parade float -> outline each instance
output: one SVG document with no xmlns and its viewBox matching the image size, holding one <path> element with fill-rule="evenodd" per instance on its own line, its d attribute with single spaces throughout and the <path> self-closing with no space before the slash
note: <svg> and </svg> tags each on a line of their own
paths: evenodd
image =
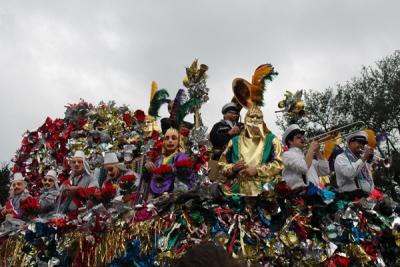
<svg viewBox="0 0 400 267">
<path fill-rule="evenodd" d="M 212 149 L 200 112 L 207 100 L 209 90 L 206 83 L 208 67 L 195 61 L 186 70 L 183 87 L 171 101 L 168 91 L 152 84 L 148 111 L 137 110 L 111 102 L 104 102 L 94 105 L 83 100 L 66 105 L 64 118 L 55 119 L 47 118 L 41 126 L 24 134 L 20 147 L 12 161 L 11 174 L 21 173 L 25 182 L 22 189 L 30 195 L 20 206 L 19 214 L 3 213 L 0 231 L 0 266 L 172 266 L 189 248 L 206 241 L 212 241 L 224 247 L 228 254 L 244 263 L 265 266 L 395 266 L 400 264 L 400 227 L 399 208 L 385 197 L 378 188 L 368 197 L 352 200 L 335 198 L 328 177 L 322 178 L 320 187 L 311 185 L 301 190 L 292 190 L 280 180 L 280 169 L 268 180 L 258 184 L 249 191 L 244 179 L 235 190 L 235 182 L 219 177 L 218 164 L 209 160 Z M 50 170 L 55 171 L 61 196 L 71 172 L 70 161 L 76 151 L 84 151 L 91 172 L 99 181 L 105 179 L 104 161 L 107 152 L 115 152 L 119 162 L 132 172 L 119 178 L 117 182 L 100 186 L 74 214 L 62 213 L 60 197 L 55 200 L 53 212 L 43 214 L 37 200 L 43 192 L 43 177 Z M 251 82 L 241 79 L 234 79 L 235 99 L 245 108 L 258 115 L 264 96 L 265 83 L 277 75 L 271 65 L 265 64 L 256 70 Z M 289 116 L 300 117 L 305 115 L 300 92 L 293 94 L 287 92 L 285 100 L 278 104 Z M 158 108 L 167 103 L 171 104 L 169 117 L 163 121 L 176 130 L 167 129 L 164 133 L 159 126 Z M 187 124 L 183 119 L 190 114 L 194 115 L 194 125 Z M 170 138 L 178 140 L 176 146 L 169 148 L 165 140 Z M 262 155 L 272 161 L 265 145 Z M 334 148 L 327 146 L 327 157 L 334 153 Z M 147 168 L 147 162 L 153 162 L 154 166 Z M 276 147 L 272 140 L 270 145 Z"/>
</svg>

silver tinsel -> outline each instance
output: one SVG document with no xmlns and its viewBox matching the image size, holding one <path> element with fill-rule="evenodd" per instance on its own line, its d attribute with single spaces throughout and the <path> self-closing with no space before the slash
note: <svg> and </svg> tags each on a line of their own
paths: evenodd
<svg viewBox="0 0 400 267">
<path fill-rule="evenodd" d="M 194 154 L 199 154 L 200 152 L 200 148 L 203 146 L 208 146 L 211 144 L 210 143 L 207 137 L 207 129 L 209 129 L 205 126 L 201 126 L 201 127 L 194 129 L 191 130 L 189 135 L 190 149 Z"/>
<path fill-rule="evenodd" d="M 203 77 L 199 82 L 195 82 L 189 81 L 188 86 L 188 93 L 190 98 L 195 98 L 201 101 L 201 105 L 209 100 L 208 91 L 209 93 L 209 88 L 207 88 L 206 81 L 205 77 L 204 79 Z"/>
</svg>

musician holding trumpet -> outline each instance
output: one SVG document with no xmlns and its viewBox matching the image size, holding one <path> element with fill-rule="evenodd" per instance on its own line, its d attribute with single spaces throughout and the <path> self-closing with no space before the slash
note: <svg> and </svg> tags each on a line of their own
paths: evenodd
<svg viewBox="0 0 400 267">
<path fill-rule="evenodd" d="M 374 149 L 368 146 L 368 137 L 367 133 L 363 131 L 359 131 L 352 134 L 347 137 L 347 147 L 345 148 L 343 153 L 339 154 L 335 160 L 334 167 L 336 175 L 337 191 L 340 193 L 344 193 L 356 197 L 368 196 L 374 188 L 374 184 L 368 162 L 372 159 L 374 153 Z"/>
<path fill-rule="evenodd" d="M 283 134 L 282 141 L 284 145 L 288 146 L 289 150 L 282 154 L 282 159 L 285 166 L 282 173 L 282 179 L 292 190 L 298 188 L 305 187 L 312 183 L 318 187 L 319 185 L 319 177 L 327 175 L 330 173 L 328 161 L 324 159 L 321 153 L 319 143 L 315 141 L 311 142 L 305 155 L 303 154 L 303 150 L 306 144 L 304 135 L 305 131 L 300 128 L 297 124 L 291 124 Z M 317 160 L 313 160 L 315 156 Z"/>
</svg>

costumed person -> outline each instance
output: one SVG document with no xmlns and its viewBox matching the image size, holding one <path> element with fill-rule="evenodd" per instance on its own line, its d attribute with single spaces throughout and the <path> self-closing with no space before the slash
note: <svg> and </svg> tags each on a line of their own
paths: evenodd
<svg viewBox="0 0 400 267">
<path fill-rule="evenodd" d="M 219 160 L 220 157 L 228 142 L 235 136 L 240 134 L 241 126 L 238 121 L 239 115 L 239 108 L 236 103 L 232 102 L 225 104 L 222 108 L 223 119 L 214 125 L 210 133 L 210 140 L 212 144 L 213 148 L 213 152 L 212 157 L 213 160 Z"/>
<path fill-rule="evenodd" d="M 367 133 L 363 131 L 360 131 L 347 136 L 347 146 L 342 153 L 337 156 L 335 160 L 334 166 L 336 177 L 337 190 L 340 196 L 347 195 L 351 197 L 359 197 L 368 196 L 374 188 L 374 183 L 368 161 L 373 158 L 374 150 L 370 147 L 366 147 L 368 143 L 368 137 Z"/>
<path fill-rule="evenodd" d="M 165 134 L 167 130 L 177 124 L 176 121 L 181 121 L 179 128 L 182 132 L 187 132 L 194 127 L 193 123 L 188 122 L 180 119 L 178 115 L 182 113 L 182 107 L 187 100 L 187 97 L 184 90 L 180 89 L 178 91 L 174 100 L 170 100 L 168 104 L 168 111 L 171 117 L 167 118 L 162 118 L 160 122 L 161 122 L 162 133 Z"/>
<path fill-rule="evenodd" d="M 120 163 L 117 156 L 115 152 L 107 152 L 104 157 L 104 168 L 107 173 L 107 177 L 103 180 L 99 180 L 99 184 L 100 188 L 96 193 L 96 198 L 103 200 L 111 200 L 114 196 L 122 194 L 121 189 L 119 187 L 120 183 L 124 180 L 129 180 L 130 182 L 134 182 L 134 188 L 130 188 L 130 192 L 137 188 L 139 179 L 137 179 L 138 175 L 133 172 L 129 170 L 125 167 L 124 163 Z"/>
<path fill-rule="evenodd" d="M 150 98 L 150 103 L 148 111 L 148 115 L 145 118 L 143 130 L 143 133 L 145 137 L 149 137 L 155 132 L 160 132 L 160 129 L 156 121 L 159 116 L 158 113 L 161 106 L 162 105 L 166 103 L 169 103 L 170 100 L 168 99 L 169 95 L 167 91 L 164 89 L 158 89 L 157 83 L 153 80 L 152 83 Z"/>
<path fill-rule="evenodd" d="M 39 198 L 40 212 L 41 216 L 46 215 L 54 211 L 56 207 L 58 196 L 59 198 L 60 191 L 58 183 L 58 179 L 57 174 L 55 170 L 49 170 L 43 178 L 42 180 L 43 188 L 42 190 Z"/>
<path fill-rule="evenodd" d="M 190 169 L 194 166 L 191 165 L 192 162 L 188 155 L 181 153 L 182 149 L 180 146 L 180 134 L 178 130 L 170 127 L 165 133 L 163 143 L 163 151 L 161 156 L 154 162 L 146 162 L 145 169 L 151 173 L 150 188 L 151 193 L 156 197 L 161 195 L 164 193 L 172 193 L 174 190 L 174 185 L 178 186 L 177 190 L 190 190 L 194 183 L 195 177 L 193 171 Z M 180 169 L 182 168 L 186 168 L 186 170 Z"/>
<path fill-rule="evenodd" d="M 280 179 L 280 174 L 283 168 L 281 156 L 282 150 L 281 144 L 277 137 L 268 129 L 263 119 L 263 114 L 260 108 L 263 104 L 263 93 L 266 79 L 271 80 L 273 76 L 277 74 L 271 64 L 264 64 L 256 69 L 251 84 L 244 79 L 238 78 L 233 81 L 233 87 L 234 93 L 239 103 L 248 110 L 244 120 L 244 129 L 239 135 L 232 138 L 229 142 L 226 149 L 221 156 L 219 164 L 221 168 L 221 172 L 228 180 L 229 192 L 246 196 L 256 196 L 265 191 L 269 191 L 271 186 L 277 183 Z"/>
<path fill-rule="evenodd" d="M 284 164 L 284 168 L 282 174 L 282 179 L 292 190 L 298 188 L 307 186 L 311 183 L 318 187 L 319 185 L 319 177 L 322 176 L 329 175 L 330 171 L 329 166 L 329 162 L 323 158 L 323 156 L 320 150 L 320 145 L 314 141 L 310 143 L 307 153 L 303 155 L 303 149 L 305 146 L 305 136 L 304 138 L 305 131 L 301 129 L 297 124 L 292 124 L 285 131 L 282 138 L 282 143 L 288 146 L 289 150 L 282 154 L 282 159 Z M 315 155 L 318 160 L 313 160 Z"/>
<path fill-rule="evenodd" d="M 98 182 L 92 175 L 89 166 L 85 153 L 82 151 L 76 151 L 71 160 L 71 168 L 72 170 L 70 178 L 62 185 L 61 190 L 62 197 L 61 201 L 60 210 L 61 212 L 69 214 L 73 216 L 76 212 L 78 208 L 82 206 L 95 192 L 98 187 L 99 187 Z"/>
<path fill-rule="evenodd" d="M 1 216 L 2 214 L 4 216 L 9 215 L 15 218 L 22 218 L 23 212 L 22 208 L 21 207 L 22 202 L 27 198 L 31 196 L 30 195 L 27 189 L 27 184 L 21 172 L 17 172 L 13 174 L 13 178 L 11 183 L 10 194 L 9 198 L 6 203 L 5 206 L 1 212 Z"/>
</svg>

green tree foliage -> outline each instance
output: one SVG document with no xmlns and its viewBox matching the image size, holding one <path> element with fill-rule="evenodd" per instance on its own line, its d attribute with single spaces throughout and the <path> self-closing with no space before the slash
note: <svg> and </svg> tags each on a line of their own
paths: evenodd
<svg viewBox="0 0 400 267">
<path fill-rule="evenodd" d="M 3 207 L 8 197 L 8 195 L 10 184 L 9 182 L 10 178 L 10 170 L 8 169 L 8 165 L 4 164 L 2 164 L 2 166 L 0 168 L 0 203 Z"/>
<path fill-rule="evenodd" d="M 385 58 L 376 62 L 375 66 L 363 67 L 359 77 L 355 77 L 343 84 L 338 84 L 334 87 L 323 90 L 310 90 L 306 91 L 304 99 L 306 113 L 305 117 L 296 122 L 306 129 L 310 136 L 321 132 L 325 132 L 335 127 L 357 121 L 364 121 L 368 127 L 372 129 L 376 132 L 386 131 L 392 139 L 396 140 L 400 133 L 400 50 L 397 51 Z M 286 113 L 278 118 L 277 123 L 284 130 L 290 122 L 290 119 Z"/>
<path fill-rule="evenodd" d="M 309 90 L 305 92 L 304 100 L 306 116 L 296 121 L 302 128 L 306 130 L 309 138 L 328 131 L 336 127 L 358 121 L 362 121 L 366 123 L 367 127 L 373 130 L 377 133 L 384 132 L 388 134 L 388 141 L 381 144 L 381 151 L 385 151 L 379 156 L 390 156 L 392 163 L 390 168 L 384 168 L 380 163 L 375 170 L 374 175 L 376 184 L 385 191 L 393 196 L 398 196 L 400 192 L 400 148 L 400 52 L 399 49 L 392 54 L 376 62 L 375 66 L 362 67 L 360 75 L 351 79 L 343 84 L 338 84 L 333 87 L 323 90 Z M 277 124 L 284 130 L 289 124 L 293 123 L 293 118 L 289 117 L 287 113 L 278 117 Z"/>
</svg>

